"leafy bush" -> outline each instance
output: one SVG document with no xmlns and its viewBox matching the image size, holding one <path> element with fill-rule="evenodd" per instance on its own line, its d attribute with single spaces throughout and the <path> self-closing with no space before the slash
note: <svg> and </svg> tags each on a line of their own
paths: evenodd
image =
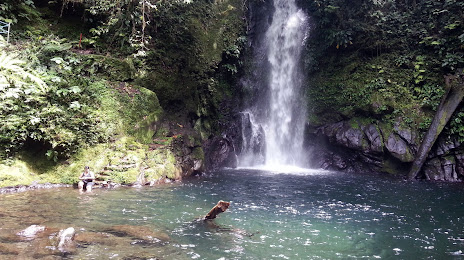
<svg viewBox="0 0 464 260">
<path fill-rule="evenodd" d="M 14 24 L 15 24 L 21 19 L 31 20 L 35 16 L 38 14 L 35 11 L 34 0 L 3 0 L 0 4 L 0 20 Z"/>
<path fill-rule="evenodd" d="M 36 70 L 23 68 L 24 62 L 2 51 L 0 59 L 0 116 L 3 124 L 0 130 L 0 143 L 8 155 L 21 149 L 26 142 L 31 141 L 42 143 L 44 147 L 51 150 L 46 154 L 52 159 L 56 160 L 58 156 L 69 156 L 75 149 L 83 144 L 91 144 L 102 140 L 101 132 L 97 129 L 96 112 L 94 104 L 89 104 L 89 94 L 85 90 L 85 86 L 80 87 L 75 85 L 69 86 L 56 76 L 50 77 L 50 84 L 46 84 L 41 78 Z M 54 62 L 59 61 L 55 58 Z"/>
</svg>

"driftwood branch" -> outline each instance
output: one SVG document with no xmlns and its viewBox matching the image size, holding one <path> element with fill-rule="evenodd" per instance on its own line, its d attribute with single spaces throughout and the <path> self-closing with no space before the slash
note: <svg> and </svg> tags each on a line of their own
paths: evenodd
<svg viewBox="0 0 464 260">
<path fill-rule="evenodd" d="M 230 204 L 231 203 L 220 200 L 217 204 L 217 205 L 212 208 L 209 212 L 209 213 L 205 215 L 204 220 L 207 220 L 214 219 L 221 213 L 226 211 L 230 205 Z"/>
</svg>

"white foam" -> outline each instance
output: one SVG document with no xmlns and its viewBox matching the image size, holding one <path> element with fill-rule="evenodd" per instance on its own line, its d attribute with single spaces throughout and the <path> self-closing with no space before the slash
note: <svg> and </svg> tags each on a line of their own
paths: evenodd
<svg viewBox="0 0 464 260">
<path fill-rule="evenodd" d="M 314 169 L 304 168 L 292 165 L 279 165 L 275 164 L 277 165 L 261 165 L 249 167 L 240 167 L 236 169 L 241 170 L 254 170 L 261 171 L 273 174 L 280 174 L 301 175 L 325 175 L 333 173 L 333 172 L 327 170 L 319 169 Z"/>
</svg>

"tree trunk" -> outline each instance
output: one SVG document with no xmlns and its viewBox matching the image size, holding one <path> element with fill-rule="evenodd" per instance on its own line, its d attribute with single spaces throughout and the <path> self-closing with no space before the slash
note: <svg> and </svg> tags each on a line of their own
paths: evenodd
<svg viewBox="0 0 464 260">
<path fill-rule="evenodd" d="M 448 89 L 443 97 L 431 124 L 420 146 L 408 175 L 409 179 L 415 179 L 418 175 L 433 145 L 441 132 L 446 125 L 456 109 L 458 107 L 464 96 L 464 75 L 458 72 L 456 76 L 449 76 L 445 77 Z M 425 177 L 429 180 L 428 176 Z"/>
</svg>

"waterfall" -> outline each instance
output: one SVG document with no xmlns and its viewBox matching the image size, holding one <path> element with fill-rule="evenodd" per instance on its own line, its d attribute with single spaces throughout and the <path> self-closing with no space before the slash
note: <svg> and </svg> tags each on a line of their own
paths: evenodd
<svg viewBox="0 0 464 260">
<path fill-rule="evenodd" d="M 265 57 L 262 62 L 256 62 L 256 67 L 262 71 L 255 73 L 254 78 L 264 77 L 264 80 L 250 80 L 256 84 L 252 88 L 260 88 L 267 87 L 266 91 L 255 90 L 261 94 L 266 93 L 262 97 L 258 97 L 250 109 L 242 113 L 242 151 L 239 164 L 244 167 L 263 163 L 267 166 L 283 165 L 304 166 L 303 136 L 306 113 L 305 98 L 301 89 L 303 78 L 300 62 L 301 53 L 307 29 L 307 18 L 303 11 L 297 8 L 294 0 L 274 0 L 275 11 L 272 17 L 272 21 L 266 32 L 264 41 L 260 41 L 263 46 L 256 46 L 260 53 L 265 53 Z M 262 76 L 263 67 L 268 68 Z"/>
</svg>

